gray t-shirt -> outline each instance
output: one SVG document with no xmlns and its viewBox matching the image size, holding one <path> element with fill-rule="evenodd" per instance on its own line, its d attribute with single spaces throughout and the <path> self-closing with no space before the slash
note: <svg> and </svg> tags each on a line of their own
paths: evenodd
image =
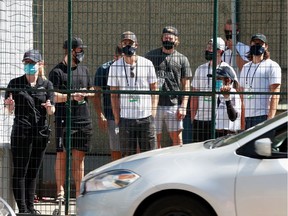
<svg viewBox="0 0 288 216">
<path fill-rule="evenodd" d="M 192 73 L 189 62 L 187 57 L 175 50 L 172 54 L 167 54 L 162 52 L 162 48 L 158 48 L 149 52 L 144 56 L 148 59 L 151 60 L 155 68 L 156 73 L 158 78 L 158 84 L 160 84 L 159 89 L 161 91 L 182 91 L 181 80 L 183 78 L 192 78 Z M 181 104 L 181 97 L 177 95 L 168 95 L 164 94 L 159 96 L 159 101 L 158 106 L 171 106 Z"/>
</svg>

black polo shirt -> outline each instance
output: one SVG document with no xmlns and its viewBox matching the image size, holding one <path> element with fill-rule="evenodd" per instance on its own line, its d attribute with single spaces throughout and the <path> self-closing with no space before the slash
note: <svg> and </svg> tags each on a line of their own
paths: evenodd
<svg viewBox="0 0 288 216">
<path fill-rule="evenodd" d="M 12 79 L 9 83 L 7 87 L 8 89 L 5 93 L 5 98 L 7 99 L 11 92 L 13 98 L 15 102 L 15 112 L 14 125 L 25 126 L 32 127 L 36 125 L 38 126 L 42 126 L 45 124 L 46 116 L 46 111 L 45 107 L 40 104 L 47 102 L 48 98 L 54 106 L 54 92 L 50 91 L 43 91 L 46 90 L 52 90 L 54 85 L 48 80 L 43 80 L 42 77 L 38 77 L 36 84 L 33 88 L 27 80 L 26 75 L 24 75 L 19 77 Z"/>
</svg>

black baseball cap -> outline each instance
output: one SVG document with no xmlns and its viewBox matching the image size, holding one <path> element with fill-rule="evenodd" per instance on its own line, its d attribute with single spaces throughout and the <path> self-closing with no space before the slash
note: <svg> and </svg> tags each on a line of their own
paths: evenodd
<svg viewBox="0 0 288 216">
<path fill-rule="evenodd" d="M 216 77 L 223 78 L 221 77 L 226 78 L 230 78 L 233 82 L 235 79 L 235 74 L 230 67 L 226 66 L 221 66 L 217 68 L 216 71 Z"/>
<path fill-rule="evenodd" d="M 32 49 L 34 50 L 30 50 L 26 52 L 25 53 L 23 57 L 22 63 L 23 62 L 27 60 L 32 60 L 34 62 L 38 62 L 42 61 L 42 57 L 39 51 L 40 50 L 36 50 Z"/>
<path fill-rule="evenodd" d="M 167 26 L 163 28 L 162 34 L 167 33 L 172 34 L 176 36 L 178 36 L 178 34 L 179 34 L 177 29 L 175 27 L 171 26 Z"/>
<path fill-rule="evenodd" d="M 267 43 L 267 39 L 265 35 L 260 33 L 258 33 L 256 34 L 251 37 L 251 41 L 256 40 L 256 39 L 260 40 L 265 43 Z"/>
<path fill-rule="evenodd" d="M 134 33 L 130 31 L 125 31 L 127 32 L 123 32 L 121 35 L 121 41 L 126 40 L 130 40 L 136 43 L 137 43 L 137 38 L 135 34 L 136 33 Z"/>
<path fill-rule="evenodd" d="M 78 48 L 81 47 L 79 48 L 83 48 L 88 47 L 84 45 L 82 39 L 78 37 L 74 37 L 72 40 L 72 49 Z M 68 40 L 66 40 L 63 45 L 63 47 L 64 49 L 68 49 Z"/>
</svg>

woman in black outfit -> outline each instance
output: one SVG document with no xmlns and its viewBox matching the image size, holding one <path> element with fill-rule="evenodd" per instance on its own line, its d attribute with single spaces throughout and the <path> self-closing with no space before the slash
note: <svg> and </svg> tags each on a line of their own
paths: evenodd
<svg viewBox="0 0 288 216">
<path fill-rule="evenodd" d="M 13 157 L 14 170 L 13 177 L 13 188 L 14 196 L 18 206 L 19 213 L 37 214 L 39 212 L 34 209 L 34 198 L 36 187 L 36 181 L 48 142 L 50 129 L 46 118 L 46 114 L 51 115 L 55 112 L 54 101 L 54 92 L 45 90 L 52 90 L 53 86 L 51 82 L 44 77 L 44 66 L 41 55 L 38 50 L 29 50 L 24 55 L 23 59 L 25 75 L 12 79 L 9 83 L 5 95 L 5 99 L 4 103 L 7 110 L 11 115 L 14 111 L 15 116 L 11 136 L 11 149 Z"/>
</svg>

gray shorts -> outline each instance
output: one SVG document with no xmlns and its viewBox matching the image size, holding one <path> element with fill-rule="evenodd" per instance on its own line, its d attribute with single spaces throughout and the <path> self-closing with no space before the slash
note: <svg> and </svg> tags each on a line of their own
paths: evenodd
<svg viewBox="0 0 288 216">
<path fill-rule="evenodd" d="M 113 120 L 108 120 L 108 130 L 109 142 L 110 150 L 113 151 L 120 151 L 120 145 L 119 136 L 119 132 L 117 135 L 115 132 L 115 121 Z"/>
<path fill-rule="evenodd" d="M 177 119 L 177 115 L 178 105 L 174 105 L 176 106 L 158 106 L 157 109 L 157 114 L 155 120 L 156 129 L 156 133 L 158 134 L 162 133 L 163 123 L 164 122 L 165 122 L 168 132 L 172 132 L 176 131 L 183 130 L 183 120 L 179 120 Z"/>
</svg>

